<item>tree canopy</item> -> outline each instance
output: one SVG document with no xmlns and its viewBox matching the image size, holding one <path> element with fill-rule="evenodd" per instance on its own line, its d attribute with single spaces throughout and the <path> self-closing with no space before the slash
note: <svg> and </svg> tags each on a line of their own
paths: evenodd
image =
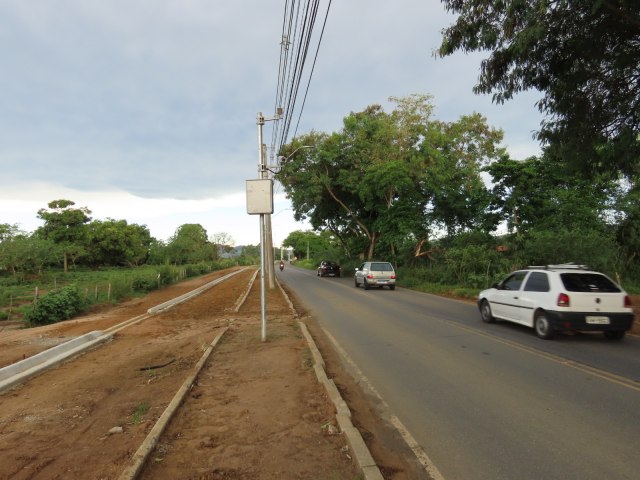
<svg viewBox="0 0 640 480">
<path fill-rule="evenodd" d="M 292 156 L 283 167 L 278 177 L 292 202 L 295 218 L 299 220 L 307 218 L 315 229 L 330 231 L 344 247 L 346 251 L 372 258 L 380 241 L 380 254 L 389 257 L 395 256 L 400 245 L 411 238 L 416 254 L 434 229 L 445 229 L 449 234 L 486 224 L 483 213 L 489 202 L 481 175 L 481 166 L 505 154 L 498 145 L 503 133 L 489 127 L 482 115 L 472 114 L 450 123 L 433 120 L 431 98 L 424 95 L 412 95 L 405 98 L 391 98 L 397 107 L 389 114 L 379 105 L 373 105 L 358 113 L 352 113 L 345 117 L 342 130 L 331 134 L 314 132 L 301 136 L 285 147 L 285 153 L 295 151 L 302 145 L 314 146 Z"/>
<path fill-rule="evenodd" d="M 37 216 L 44 221 L 44 225 L 35 232 L 39 237 L 50 240 L 62 246 L 63 252 L 64 271 L 66 272 L 68 268 L 68 257 L 83 254 L 82 244 L 85 243 L 87 232 L 86 225 L 91 219 L 90 215 L 91 211 L 87 207 L 74 208 L 75 202 L 64 199 L 60 199 L 49 202 L 48 209 L 40 209 Z"/>
<path fill-rule="evenodd" d="M 444 30 L 439 55 L 446 56 L 459 51 L 489 51 L 489 55 L 482 63 L 475 93 L 493 93 L 494 101 L 501 103 L 526 90 L 537 90 L 543 94 L 537 106 L 546 116 L 537 137 L 558 152 L 558 158 L 567 159 L 587 172 L 622 170 L 627 175 L 638 173 L 640 153 L 640 12 L 637 0 L 442 0 L 448 11 L 459 15 L 454 23 Z"/>
</svg>

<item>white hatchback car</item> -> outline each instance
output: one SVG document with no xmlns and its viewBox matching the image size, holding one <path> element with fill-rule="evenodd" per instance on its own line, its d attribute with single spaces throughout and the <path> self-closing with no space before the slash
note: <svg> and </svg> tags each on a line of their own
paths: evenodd
<svg viewBox="0 0 640 480">
<path fill-rule="evenodd" d="M 395 290 L 396 276 L 395 271 L 391 263 L 387 262 L 365 262 L 355 269 L 354 279 L 355 283 L 355 287 L 359 287 L 361 283 L 366 290 L 372 287 L 382 288 L 387 285 L 391 290 Z"/>
<path fill-rule="evenodd" d="M 550 339 L 559 331 L 601 331 L 608 339 L 621 339 L 631 327 L 634 319 L 630 298 L 622 288 L 604 274 L 590 270 L 585 266 L 567 264 L 530 267 L 514 272 L 497 284 L 479 293 L 478 302 L 482 320 L 490 324 L 498 318 L 534 328 L 539 338 Z"/>
</svg>

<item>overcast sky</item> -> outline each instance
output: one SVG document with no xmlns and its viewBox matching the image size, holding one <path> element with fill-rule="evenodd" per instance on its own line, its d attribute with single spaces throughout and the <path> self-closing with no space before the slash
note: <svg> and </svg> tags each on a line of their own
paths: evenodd
<svg viewBox="0 0 640 480">
<path fill-rule="evenodd" d="M 29 233 L 42 224 L 36 212 L 53 200 L 65 198 L 91 210 L 93 219 L 113 218 L 147 226 L 154 237 L 165 241 L 184 223 L 200 223 L 210 235 L 226 231 L 238 245 L 259 243 L 259 218 L 246 213 L 245 180 L 258 177 L 256 112 L 273 115 L 285 0 L 1 0 L 0 5 L 0 223 L 17 224 Z M 534 106 L 537 96 L 529 93 L 501 106 L 493 105 L 490 97 L 472 94 L 482 56 L 458 54 L 446 59 L 436 59 L 433 54 L 440 42 L 440 31 L 454 21 L 438 0 L 336 0 L 331 3 L 327 24 L 298 133 L 340 130 L 344 116 L 378 102 L 390 111 L 389 97 L 416 93 L 433 95 L 437 119 L 452 121 L 467 113 L 481 112 L 492 126 L 505 130 L 504 144 L 515 159 L 539 153 L 539 145 L 531 137 L 542 119 Z M 294 222 L 290 205 L 278 187 L 273 218 L 274 245 L 279 245 L 292 230 L 306 230 L 308 225 Z M 322 0 L 316 31 L 320 31 L 328 0 Z M 270 139 L 272 124 L 266 123 L 264 137 Z"/>
</svg>

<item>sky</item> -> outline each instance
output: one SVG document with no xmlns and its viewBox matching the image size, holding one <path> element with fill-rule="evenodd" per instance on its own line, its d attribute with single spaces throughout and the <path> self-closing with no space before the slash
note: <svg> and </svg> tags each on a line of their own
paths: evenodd
<svg viewBox="0 0 640 480">
<path fill-rule="evenodd" d="M 269 117 L 274 114 L 285 0 L 1 0 L 0 11 L 0 223 L 16 224 L 28 233 L 43 225 L 36 212 L 55 199 L 67 199 L 91 210 L 93 220 L 116 219 L 147 226 L 155 239 L 168 240 L 182 223 L 200 223 L 210 235 L 225 232 L 239 245 L 259 245 L 259 216 L 247 214 L 245 180 L 258 178 L 257 112 Z M 434 57 L 444 29 L 455 20 L 438 0 L 333 0 L 297 133 L 340 131 L 344 117 L 376 103 L 391 111 L 389 98 L 418 94 L 432 94 L 436 120 L 452 121 L 476 111 L 485 116 L 491 126 L 504 130 L 504 145 L 513 157 L 521 159 L 541 152 L 532 135 L 543 119 L 534 104 L 538 98 L 534 93 L 522 94 L 504 105 L 493 105 L 490 96 L 473 95 L 483 54 L 457 54 L 443 59 Z M 276 184 L 272 222 L 274 246 L 280 245 L 291 231 L 310 229 L 306 222 L 296 222 L 282 187 Z M 329 0 L 322 0 L 315 32 L 320 32 Z M 270 144 L 272 121 L 264 126 L 265 141 Z"/>
</svg>

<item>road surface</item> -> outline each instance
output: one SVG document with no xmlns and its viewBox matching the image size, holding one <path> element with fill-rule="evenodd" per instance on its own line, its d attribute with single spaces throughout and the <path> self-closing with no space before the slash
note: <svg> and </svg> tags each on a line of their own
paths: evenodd
<svg viewBox="0 0 640 480">
<path fill-rule="evenodd" d="M 482 324 L 476 305 L 399 288 L 395 291 L 355 288 L 352 278 L 318 278 L 315 272 L 288 266 L 278 276 L 340 345 L 388 406 L 388 414 L 396 416 L 421 447 L 443 478 L 471 480 L 495 479 L 636 479 L 640 471 L 640 414 L 640 338 L 631 335 L 620 342 L 611 342 L 597 334 L 561 335 L 551 342 L 538 339 L 531 329 L 502 322 Z"/>
</svg>

